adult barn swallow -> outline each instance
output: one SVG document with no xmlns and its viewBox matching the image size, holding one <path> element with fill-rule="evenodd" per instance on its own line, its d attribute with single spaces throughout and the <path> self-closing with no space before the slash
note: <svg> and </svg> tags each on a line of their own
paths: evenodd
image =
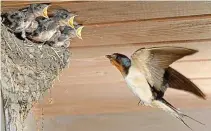
<svg viewBox="0 0 211 131">
<path fill-rule="evenodd" d="M 52 38 L 48 41 L 45 43 L 47 44 L 54 47 L 67 47 L 65 48 L 69 47 L 70 43 L 71 40 L 77 36 L 77 37 L 81 39 L 81 32 L 84 26 L 77 25 L 76 24 L 75 29 L 69 26 L 64 26 L 60 27 L 60 30 L 56 32 Z"/>
<path fill-rule="evenodd" d="M 72 15 L 71 13 L 64 9 L 61 9 L 54 12 L 54 15 L 48 19 L 46 19 L 40 22 L 39 26 L 37 28 L 32 34 L 28 36 L 29 39 L 34 41 L 37 42 L 44 42 L 48 41 L 53 37 L 58 35 L 56 33 L 60 32 L 59 31 L 59 27 L 64 26 L 72 26 L 70 22 L 67 22 L 71 19 Z"/>
<path fill-rule="evenodd" d="M 3 16 L 5 20 L 3 23 L 7 26 L 15 33 L 22 33 L 22 38 L 24 38 L 27 36 L 25 35 L 27 28 L 28 28 L 32 25 L 34 26 L 33 22 L 35 21 L 36 17 L 42 16 L 43 17 L 48 17 L 47 12 L 47 10 L 49 6 L 49 4 L 45 3 L 43 4 L 32 4 L 27 7 L 14 12 L 11 12 L 3 14 Z"/>
<path fill-rule="evenodd" d="M 136 96 L 140 98 L 140 99 L 144 105 L 159 108 L 169 113 L 175 117 L 192 130 L 184 121 L 182 118 L 187 117 L 201 124 L 204 124 L 181 112 L 173 106 L 163 98 L 165 92 L 167 88 L 172 88 L 189 92 L 205 100 L 205 95 L 196 85 L 183 75 L 168 65 L 170 65 L 175 61 L 185 56 L 195 54 L 197 50 L 179 47 L 172 47 L 164 46 L 166 47 L 161 47 L 141 48 L 136 51 L 132 54 L 131 59 L 126 56 L 122 54 L 116 53 L 106 56 L 115 67 L 120 71 L 124 78 L 128 86 Z"/>
</svg>

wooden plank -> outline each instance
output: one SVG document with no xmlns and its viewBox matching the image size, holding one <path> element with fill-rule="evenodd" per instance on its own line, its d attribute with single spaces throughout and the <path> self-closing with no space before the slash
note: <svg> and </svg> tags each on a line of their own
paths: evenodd
<svg viewBox="0 0 211 131">
<path fill-rule="evenodd" d="M 70 10 L 74 12 L 79 15 L 78 20 L 84 24 L 91 24 L 102 23 L 117 22 L 135 20 L 154 19 L 158 18 L 175 17 L 191 16 L 200 15 L 211 14 L 211 2 L 156 2 L 143 2 L 139 1 L 139 2 L 135 1 L 131 2 L 119 2 L 112 1 L 108 2 L 56 2 L 58 3 L 53 2 L 53 6 L 57 6 L 65 8 Z M 2 7 L 3 11 L 11 10 L 13 8 L 19 8 L 23 7 L 30 2 L 25 1 L 25 2 L 18 3 L 20 2 L 4 2 L 2 3 Z"/>
<path fill-rule="evenodd" d="M 161 18 L 172 17 L 189 16 L 194 15 L 211 14 L 211 2 L 206 3 L 206 2 L 202 3 L 202 2 L 152 2 L 115 2 L 111 1 L 113 2 L 105 2 L 83 3 L 78 3 L 67 5 L 63 4 L 64 9 L 69 7 L 71 9 L 79 15 L 78 20 L 85 24 L 103 23 L 107 23 L 116 21 L 121 22 L 119 21 L 137 20 L 150 19 Z"/>
<path fill-rule="evenodd" d="M 133 15 L 128 12 L 124 12 L 124 17 L 130 19 L 129 22 L 123 23 L 103 24 L 94 26 L 86 26 L 82 32 L 83 40 L 74 39 L 72 47 L 85 46 L 113 45 L 116 44 L 141 43 L 153 42 L 162 41 L 181 41 L 201 39 L 211 39 L 211 25 L 210 27 L 211 20 L 211 16 L 194 17 L 190 19 L 188 18 L 175 19 L 171 19 L 147 21 L 130 21 L 131 16 L 134 16 L 137 20 L 142 18 L 136 18 L 140 15 Z M 55 3 L 56 6 L 62 7 L 62 5 L 68 6 L 69 8 L 73 7 L 74 8 L 78 7 L 85 8 L 89 8 L 89 11 L 80 9 L 84 12 L 84 17 L 89 20 L 89 19 L 93 20 L 97 22 L 96 18 L 90 16 L 88 17 L 89 12 L 91 12 L 100 7 L 104 9 L 104 2 L 97 2 L 73 3 L 69 4 L 67 2 L 63 3 Z M 152 7 L 155 8 L 155 12 L 158 14 L 162 14 L 162 12 L 175 12 L 169 9 L 175 9 L 172 7 L 177 5 L 171 4 L 171 2 L 166 2 L 170 4 L 153 4 L 154 2 L 145 2 L 140 4 L 140 6 L 147 6 L 142 9 L 147 9 L 149 13 L 147 14 L 151 14 L 150 12 Z M 206 12 L 210 4 L 209 2 L 204 2 L 196 4 L 195 2 L 184 2 L 187 4 L 182 4 L 178 2 L 178 9 L 180 9 L 179 5 L 184 6 L 182 5 L 187 5 L 181 8 L 181 10 L 187 11 L 188 7 L 192 8 L 203 7 L 203 10 Z M 105 12 L 105 14 L 111 10 L 115 13 L 120 12 L 120 10 L 118 11 L 112 10 L 118 8 L 108 7 L 113 5 L 112 2 L 108 2 L 108 4 L 106 8 L 107 12 L 103 9 L 102 14 L 98 11 L 98 15 L 94 14 L 95 16 L 99 17 L 105 21 L 110 18 L 107 15 L 103 18 L 101 18 L 103 13 Z M 126 6 L 121 6 L 121 10 L 125 11 L 127 7 L 128 8 L 124 2 L 117 2 L 116 6 L 123 3 Z M 132 2 L 128 2 L 133 5 L 131 10 L 136 10 L 140 11 L 139 7 L 134 8 L 137 5 Z M 156 16 L 160 18 L 163 17 L 173 17 L 174 15 L 171 16 L 167 15 L 161 16 Z M 146 19 L 153 19 L 155 18 L 148 17 Z M 189 9 L 190 12 L 196 9 Z M 147 15 L 146 16 L 142 16 L 144 20 Z M 191 15 L 192 14 L 184 13 L 187 15 Z M 121 20 L 121 18 L 114 17 L 116 18 Z M 179 12 L 183 12 L 177 10 L 177 13 Z M 139 12 L 139 14 L 145 14 L 140 12 Z M 115 16 L 113 13 L 111 17 Z M 8 8 L 6 5 L 3 7 Z M 156 15 L 152 13 L 152 16 Z M 113 18 L 112 21 L 116 21 Z M 161 10 L 160 12 L 157 10 Z M 211 10 L 211 8 L 208 9 Z"/>
<path fill-rule="evenodd" d="M 152 109 L 149 107 L 137 106 L 138 98 L 134 96 L 130 90 L 126 86 L 124 82 L 115 83 L 93 84 L 82 84 L 68 85 L 64 85 L 58 82 L 52 90 L 50 95 L 46 96 L 39 104 L 37 104 L 34 110 L 37 115 L 41 110 L 42 107 L 45 113 L 45 116 L 52 116 L 72 114 L 72 115 L 91 114 L 113 113 L 118 112 L 139 111 L 147 109 L 147 110 Z M 185 92 L 168 89 L 166 93 L 165 98 L 178 107 L 210 107 L 211 95 L 211 91 L 210 87 L 211 80 L 194 80 L 195 83 L 199 85 L 199 86 L 208 96 L 208 100 L 203 100 L 199 99 L 193 95 Z"/>
<path fill-rule="evenodd" d="M 89 63 L 90 62 L 84 61 L 76 62 L 72 62 L 72 64 L 69 69 L 65 69 L 61 74 L 62 78 L 61 76 L 60 78 L 62 82 L 68 85 L 83 84 L 102 83 L 114 83 L 118 82 L 123 81 L 123 79 L 119 71 L 114 66 L 110 64 L 109 59 L 108 61 L 105 57 L 105 60 L 101 60 Z M 211 65 L 211 61 L 203 61 L 201 62 L 184 62 L 174 63 L 173 62 L 172 67 L 176 69 L 187 77 L 190 78 L 211 78 L 211 68 L 210 70 Z"/>
<path fill-rule="evenodd" d="M 27 6 L 30 4 L 37 3 L 51 3 L 52 6 L 56 8 L 56 7 L 59 8 L 57 5 L 61 3 L 65 4 L 66 3 L 70 4 L 70 1 L 69 2 L 65 1 L 57 1 L 53 0 L 52 2 L 50 1 L 45 1 L 39 0 L 41 1 L 17 1 L 19 2 L 13 1 L 2 1 L 2 5 L 1 3 L 2 7 L 1 5 L 2 12 L 6 12 L 8 11 L 15 10 L 26 7 Z M 82 1 L 72 1 L 71 3 L 79 3 Z"/>
<path fill-rule="evenodd" d="M 152 108 L 147 108 L 147 110 L 140 110 L 135 112 L 115 113 L 110 114 L 88 115 L 82 115 L 78 116 L 72 115 L 61 115 L 53 118 L 44 116 L 44 120 L 43 121 L 40 113 L 40 123 L 42 123 L 43 130 L 48 131 L 55 131 L 53 130 L 62 131 L 85 131 L 83 130 L 90 131 L 145 131 L 176 131 L 180 130 L 182 131 L 186 131 L 190 130 L 175 118 L 165 112 L 158 109 Z M 185 119 L 192 128 L 196 130 L 210 131 L 211 127 L 210 123 L 211 119 L 210 115 L 211 113 L 211 109 L 207 108 L 196 107 L 191 109 L 181 109 L 181 111 L 198 120 L 206 124 L 206 126 L 200 125 L 188 119 Z M 191 103 L 195 102 L 193 99 Z M 186 102 L 181 102 L 186 104 Z M 34 130 L 29 130 L 32 131 Z"/>
<path fill-rule="evenodd" d="M 200 42 L 193 42 L 183 43 L 179 42 L 175 43 L 167 43 L 163 44 L 159 43 L 149 44 L 141 44 L 129 45 L 131 44 L 126 45 L 110 46 L 105 46 L 87 47 L 71 48 L 70 50 L 72 53 L 72 57 L 71 62 L 78 61 L 88 61 L 86 62 L 98 61 L 99 59 L 103 59 L 106 54 L 111 54 L 116 52 L 125 54 L 129 56 L 136 50 L 143 47 L 158 46 L 177 46 L 195 49 L 197 49 L 199 52 L 191 56 L 186 57 L 182 59 L 182 61 L 187 60 L 191 61 L 192 60 L 211 60 L 211 41 L 204 41 Z"/>
<path fill-rule="evenodd" d="M 39 112 L 39 109 L 44 108 L 45 112 L 45 115 L 56 116 L 60 114 L 62 115 L 71 114 L 79 115 L 80 114 L 92 114 L 107 113 L 122 112 L 133 111 L 137 111 L 144 108 L 136 106 L 138 100 L 131 92 L 127 87 L 121 75 L 117 69 L 110 64 L 108 60 L 97 59 L 99 60 L 93 62 L 83 61 L 73 61 L 70 68 L 66 69 L 61 73 L 60 80 L 56 82 L 50 94 L 48 94 L 40 104 L 36 106 L 35 113 Z M 195 83 L 208 95 L 209 100 L 205 101 L 198 99 L 194 96 L 185 92 L 178 91 L 170 89 L 167 91 L 165 96 L 168 100 L 172 100 L 178 104 L 175 104 L 184 107 L 188 105 L 195 105 L 195 107 L 209 105 L 211 96 L 211 75 L 210 73 L 211 61 L 207 61 L 199 62 L 195 61 L 191 62 L 184 61 L 173 64 L 173 67 L 189 78 Z M 183 103 L 178 103 L 176 102 L 184 100 L 186 101 Z M 205 48 L 198 47 L 203 50 L 201 51 L 202 53 Z M 195 100 L 191 102 L 187 100 Z"/>
<path fill-rule="evenodd" d="M 100 26 L 89 26 L 85 27 L 82 33 L 83 40 L 75 39 L 73 41 L 71 45 L 72 47 L 85 46 L 92 46 L 113 45 L 135 43 L 149 43 L 161 41 L 163 42 L 170 41 L 183 41 L 194 40 L 211 39 L 211 18 L 207 17 L 209 18 L 187 19 L 171 20 L 165 21 L 167 20 L 155 21 L 149 21 L 135 22 L 120 24 L 116 24 Z"/>
</svg>

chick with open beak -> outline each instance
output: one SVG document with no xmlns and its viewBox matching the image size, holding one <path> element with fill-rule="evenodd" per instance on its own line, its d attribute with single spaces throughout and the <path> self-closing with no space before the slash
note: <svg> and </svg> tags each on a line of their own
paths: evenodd
<svg viewBox="0 0 211 131">
<path fill-rule="evenodd" d="M 74 20 L 77 15 L 76 15 L 65 9 L 59 9 L 53 12 L 55 18 L 61 19 L 60 20 L 60 25 L 62 26 L 66 26 L 66 25 L 71 27 L 74 28 Z"/>
<path fill-rule="evenodd" d="M 81 35 L 82 31 L 82 29 L 85 27 L 83 25 L 79 24 L 76 22 L 74 22 L 75 35 L 80 39 L 82 39 L 82 33 Z"/>
<path fill-rule="evenodd" d="M 48 8 L 50 7 L 50 3 L 43 3 L 41 4 L 31 4 L 29 8 L 29 9 L 33 14 L 36 18 L 37 17 L 41 16 L 47 18 L 48 18 Z"/>
<path fill-rule="evenodd" d="M 41 3 L 39 4 L 32 4 L 25 8 L 19 9 L 18 11 L 12 12 L 7 13 L 3 14 L 3 16 L 6 21 L 3 23 L 7 26 L 15 33 L 21 33 L 22 38 L 26 39 L 25 38 L 26 36 L 26 32 L 31 32 L 34 30 L 31 30 L 31 26 L 35 27 L 36 20 L 34 20 L 38 17 L 43 17 L 48 18 L 47 11 L 47 10 L 50 5 L 49 3 Z"/>
<path fill-rule="evenodd" d="M 52 38 L 54 42 L 60 35 L 61 34 L 60 27 L 65 26 L 71 27 L 68 30 L 74 34 L 74 36 L 79 36 L 77 37 L 81 38 L 81 32 L 83 27 L 79 26 L 76 25 L 78 25 L 75 21 L 75 24 L 73 20 L 72 18 L 74 15 L 67 10 L 65 9 L 59 9 L 53 12 L 53 16 L 46 20 L 42 20 L 44 21 L 42 23 L 41 21 L 37 29 L 28 37 L 29 39 L 34 41 L 35 42 L 41 42 L 52 41 Z M 70 26 L 75 25 L 76 27 L 76 29 L 75 29 Z M 68 35 L 65 34 L 65 39 Z M 70 22 L 70 18 L 71 20 L 72 22 Z M 60 43 L 59 45 L 61 45 Z"/>
<path fill-rule="evenodd" d="M 71 40 L 76 37 L 81 38 L 79 39 L 83 39 L 81 37 L 81 32 L 83 28 L 83 26 L 78 24 L 78 25 L 75 24 L 76 29 L 75 27 L 75 29 L 69 26 L 61 26 L 59 29 L 50 40 L 45 43 L 46 44 L 50 46 L 57 47 L 65 47 L 65 48 L 69 47 L 70 43 L 71 45 Z"/>
<path fill-rule="evenodd" d="M 36 30 L 39 24 L 39 20 L 38 22 L 39 19 L 45 20 L 43 19 L 47 19 L 49 18 L 48 13 L 48 8 L 51 6 L 50 3 L 43 3 L 41 4 L 34 4 L 30 5 L 29 9 L 30 11 L 33 15 L 31 15 L 35 17 L 34 18 L 31 23 L 26 29 L 26 32 L 30 34 L 31 33 Z"/>
</svg>

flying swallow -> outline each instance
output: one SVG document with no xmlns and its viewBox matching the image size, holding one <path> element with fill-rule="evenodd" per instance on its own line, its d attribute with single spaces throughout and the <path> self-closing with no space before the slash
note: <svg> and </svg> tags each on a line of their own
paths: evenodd
<svg viewBox="0 0 211 131">
<path fill-rule="evenodd" d="M 59 32 L 59 27 L 64 26 L 72 26 L 70 22 L 69 22 L 71 18 L 72 20 L 73 15 L 71 13 L 64 9 L 59 9 L 61 10 L 56 10 L 53 15 L 53 16 L 48 19 L 42 20 L 41 21 L 37 28 L 32 34 L 28 36 L 29 39 L 34 41 L 35 42 L 44 42 L 49 41 L 53 37 L 58 36 Z"/>
<path fill-rule="evenodd" d="M 179 47 L 172 47 L 164 46 L 166 47 L 161 47 L 141 48 L 136 51 L 132 54 L 131 59 L 124 55 L 123 54 L 115 53 L 111 55 L 105 55 L 115 67 L 120 71 L 124 78 L 128 86 L 136 96 L 140 98 L 140 100 L 144 105 L 159 108 L 169 113 L 175 117 L 192 130 L 189 125 L 186 124 L 183 119 L 185 116 L 201 124 L 204 124 L 183 113 L 173 106 L 163 98 L 165 92 L 167 88 L 172 88 L 189 92 L 205 100 L 206 96 L 196 85 L 183 75 L 171 67 L 169 65 L 179 59 L 185 57 L 183 56 L 191 55 L 197 52 L 197 50 Z"/>
<path fill-rule="evenodd" d="M 30 28 L 31 25 L 34 26 L 36 25 L 33 22 L 35 21 L 36 17 L 42 16 L 43 17 L 48 17 L 47 12 L 47 8 L 48 10 L 49 5 L 48 3 L 44 3 L 42 4 L 32 4 L 25 8 L 19 9 L 18 11 L 5 13 L 3 16 L 5 20 L 4 24 L 10 28 L 14 33 L 21 33 L 22 38 L 24 38 L 25 40 L 26 34 L 26 30 L 29 31 L 31 31 L 26 28 Z"/>
<path fill-rule="evenodd" d="M 70 43 L 70 42 L 73 38 L 77 37 L 81 39 L 82 39 L 81 34 L 81 32 L 84 26 L 76 25 L 75 28 L 73 28 L 69 26 L 64 26 L 60 27 L 60 30 L 56 32 L 52 38 L 48 41 L 45 43 L 47 44 L 54 47 L 67 47 L 65 48 L 69 47 Z"/>
</svg>

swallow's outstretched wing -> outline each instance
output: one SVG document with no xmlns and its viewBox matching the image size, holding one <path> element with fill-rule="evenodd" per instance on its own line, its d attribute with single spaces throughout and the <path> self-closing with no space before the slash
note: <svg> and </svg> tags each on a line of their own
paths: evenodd
<svg viewBox="0 0 211 131">
<path fill-rule="evenodd" d="M 165 78 L 168 82 L 169 87 L 172 88 L 180 90 L 183 90 L 191 93 L 196 95 L 197 96 L 201 98 L 206 99 L 206 96 L 196 85 L 183 75 L 174 69 L 170 67 L 167 69 L 166 70 L 166 75 L 165 73 L 166 77 Z"/>
<path fill-rule="evenodd" d="M 190 55 L 191 55 L 197 52 L 197 50 L 190 49 L 181 47 L 177 47 L 163 46 L 165 47 L 160 47 L 142 48 L 134 52 L 135 53 L 131 56 L 133 64 L 139 68 L 142 73 L 144 73 L 145 76 L 148 82 L 152 88 L 153 88 L 157 91 L 165 92 L 167 86 L 164 86 L 168 84 L 171 88 L 187 91 L 196 95 L 202 98 L 206 98 L 203 92 L 194 84 L 187 78 L 175 70 L 168 66 L 171 64 L 175 61 L 185 56 Z"/>
</svg>

